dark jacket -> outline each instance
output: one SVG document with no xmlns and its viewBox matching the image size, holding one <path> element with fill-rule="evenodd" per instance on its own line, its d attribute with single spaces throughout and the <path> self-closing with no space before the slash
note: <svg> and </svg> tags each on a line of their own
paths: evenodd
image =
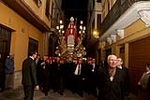
<svg viewBox="0 0 150 100">
<path fill-rule="evenodd" d="M 130 81 L 129 72 L 128 68 L 124 67 L 122 67 L 121 71 L 122 69 L 123 82 L 124 83 L 123 90 L 123 94 L 124 96 L 128 96 L 130 91 Z"/>
<path fill-rule="evenodd" d="M 123 83 L 121 71 L 118 67 L 116 70 L 116 75 L 115 73 L 113 81 L 110 81 L 110 77 L 108 72 L 108 68 L 104 67 L 105 68 L 100 68 L 99 73 L 98 71 L 97 84 L 99 91 L 99 93 L 98 100 L 121 100 L 122 92 L 123 87 L 122 86 Z"/>
<path fill-rule="evenodd" d="M 32 58 L 28 58 L 24 60 L 22 66 L 22 84 L 25 85 L 32 86 L 36 86 L 38 84 L 37 79 L 36 70 L 36 66 L 35 62 Z"/>
<path fill-rule="evenodd" d="M 10 59 L 11 58 L 6 58 L 5 63 L 5 74 L 13 74 L 14 72 L 14 60 Z"/>
</svg>

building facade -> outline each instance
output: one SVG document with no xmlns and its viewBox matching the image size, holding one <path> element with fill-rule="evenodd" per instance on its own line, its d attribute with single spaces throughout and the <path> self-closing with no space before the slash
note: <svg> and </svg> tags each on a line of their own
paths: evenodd
<svg viewBox="0 0 150 100">
<path fill-rule="evenodd" d="M 148 0 L 100 0 L 102 4 L 102 8 L 101 21 L 99 22 L 100 26 L 99 36 L 97 50 L 101 49 L 100 50 L 100 56 L 98 56 L 100 60 L 106 60 L 106 57 L 110 54 L 116 54 L 116 55 L 121 57 L 124 61 L 124 65 L 129 68 L 131 81 L 131 90 L 134 91 L 139 80 L 142 74 L 145 70 L 145 67 L 146 63 L 150 63 L 150 45 L 147 43 L 150 43 L 150 30 L 149 25 L 150 19 L 149 21 L 150 7 L 149 5 L 150 1 Z"/>
<path fill-rule="evenodd" d="M 48 48 L 47 44 L 49 43 L 49 38 L 48 38 L 51 27 L 52 19 L 52 7 L 53 1 L 51 0 L 1 0 L 0 3 L 0 12 L 2 12 L 2 14 L 0 14 L 0 67 L 3 68 L 3 63 L 5 59 L 5 58 L 10 52 L 15 54 L 14 60 L 15 64 L 14 86 L 14 88 L 17 88 L 20 84 L 21 86 L 21 77 L 22 61 L 26 58 L 28 57 L 28 52 L 31 51 L 36 51 L 41 55 L 49 54 L 48 53 Z"/>
</svg>

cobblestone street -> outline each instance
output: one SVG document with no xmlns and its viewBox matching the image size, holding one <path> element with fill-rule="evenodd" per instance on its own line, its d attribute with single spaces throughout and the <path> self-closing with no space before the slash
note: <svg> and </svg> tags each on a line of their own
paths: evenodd
<svg viewBox="0 0 150 100">
<path fill-rule="evenodd" d="M 93 96 L 85 94 L 83 95 L 85 96 L 81 97 L 77 94 L 73 94 L 73 93 L 67 90 L 66 90 L 62 96 L 56 92 L 50 91 L 48 95 L 49 96 L 45 96 L 41 91 L 35 91 L 34 98 L 34 100 L 95 100 L 97 99 L 93 97 Z M 19 89 L 15 90 L 5 90 L 4 92 L 0 93 L 0 100 L 23 100 L 24 94 L 23 95 L 23 91 L 22 89 Z"/>
<path fill-rule="evenodd" d="M 35 91 L 34 96 L 34 100 L 96 100 L 96 98 L 91 95 L 89 95 L 85 93 L 84 93 L 83 97 L 81 97 L 77 94 L 73 94 L 73 93 L 67 90 L 65 90 L 64 93 L 64 95 L 60 95 L 59 93 L 51 91 L 48 93 L 48 96 L 45 96 L 44 93 L 43 93 L 40 91 Z M 21 89 L 18 89 L 14 90 L 5 90 L 5 91 L 0 93 L 0 100 L 23 100 L 24 94 L 23 95 L 23 90 Z M 125 100 L 137 100 L 137 97 L 135 95 L 131 94 L 130 94 L 128 98 Z"/>
</svg>

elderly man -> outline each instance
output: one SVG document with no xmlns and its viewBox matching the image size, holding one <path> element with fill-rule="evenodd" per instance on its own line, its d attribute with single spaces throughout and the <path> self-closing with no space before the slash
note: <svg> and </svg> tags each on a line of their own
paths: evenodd
<svg viewBox="0 0 150 100">
<path fill-rule="evenodd" d="M 122 76 L 121 71 L 118 67 L 117 69 L 117 56 L 113 54 L 112 54 L 108 56 L 107 59 L 108 66 L 103 67 L 102 66 L 99 70 L 97 77 L 98 78 L 97 81 L 98 79 L 97 84 L 99 92 L 98 99 L 99 100 L 121 100 L 123 86 L 122 88 Z"/>
</svg>

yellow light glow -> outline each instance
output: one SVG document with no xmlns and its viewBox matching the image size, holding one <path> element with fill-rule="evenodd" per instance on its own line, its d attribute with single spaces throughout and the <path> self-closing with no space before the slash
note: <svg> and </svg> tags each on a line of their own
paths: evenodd
<svg viewBox="0 0 150 100">
<path fill-rule="evenodd" d="M 94 30 L 93 33 L 93 35 L 95 38 L 99 38 L 99 32 L 96 30 Z"/>
</svg>

